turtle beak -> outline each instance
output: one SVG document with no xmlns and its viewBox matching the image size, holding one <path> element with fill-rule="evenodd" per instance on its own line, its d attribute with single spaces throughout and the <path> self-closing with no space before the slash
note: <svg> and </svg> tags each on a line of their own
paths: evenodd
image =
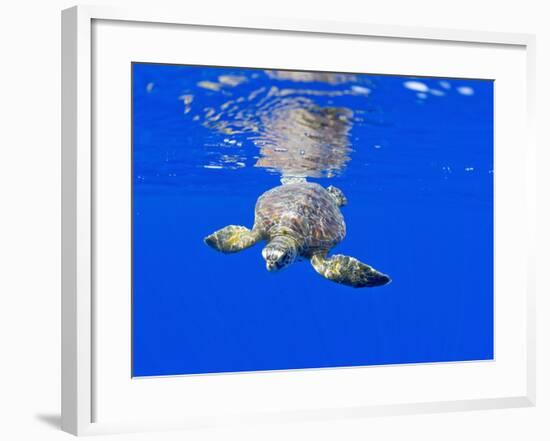
<svg viewBox="0 0 550 441">
<path fill-rule="evenodd" d="M 271 272 L 278 270 L 278 266 L 276 261 L 270 260 L 266 260 L 266 269 Z"/>
<path fill-rule="evenodd" d="M 271 272 L 277 270 L 278 268 L 277 261 L 276 256 L 277 258 L 277 254 L 273 252 L 273 251 L 266 247 L 262 251 L 262 255 L 265 260 L 266 265 L 266 269 Z"/>
</svg>

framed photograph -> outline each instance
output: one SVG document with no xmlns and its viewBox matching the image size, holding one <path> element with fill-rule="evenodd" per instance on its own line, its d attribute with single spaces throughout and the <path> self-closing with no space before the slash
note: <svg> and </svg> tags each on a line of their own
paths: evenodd
<svg viewBox="0 0 550 441">
<path fill-rule="evenodd" d="M 532 129 L 534 37 L 528 35 L 285 20 L 240 20 L 187 17 L 183 11 L 167 14 L 77 6 L 63 12 L 63 321 L 62 426 L 73 434 L 190 428 L 249 422 L 272 422 L 526 406 L 535 404 L 534 260 L 535 154 Z"/>
</svg>

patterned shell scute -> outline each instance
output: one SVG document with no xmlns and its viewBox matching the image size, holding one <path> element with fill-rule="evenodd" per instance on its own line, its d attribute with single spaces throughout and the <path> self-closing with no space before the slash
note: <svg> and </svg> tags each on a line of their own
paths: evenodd
<svg viewBox="0 0 550 441">
<path fill-rule="evenodd" d="M 269 238 L 281 231 L 289 231 L 300 243 L 302 254 L 309 255 L 317 250 L 329 250 L 345 237 L 346 232 L 344 219 L 337 204 L 330 194 L 320 184 L 305 182 L 287 184 L 276 187 L 264 193 L 257 201 L 255 212 L 255 228 L 259 229 Z"/>
</svg>

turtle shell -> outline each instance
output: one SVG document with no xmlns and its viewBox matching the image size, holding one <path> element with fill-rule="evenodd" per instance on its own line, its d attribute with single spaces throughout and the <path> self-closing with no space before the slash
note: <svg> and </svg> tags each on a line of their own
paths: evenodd
<svg viewBox="0 0 550 441">
<path fill-rule="evenodd" d="M 268 240 L 279 234 L 289 234 L 298 241 L 302 255 L 309 256 L 318 251 L 328 251 L 345 237 L 346 231 L 344 219 L 336 202 L 324 187 L 318 184 L 307 182 L 299 182 L 278 186 L 266 192 L 258 199 L 255 210 L 255 229 L 259 229 L 265 235 Z"/>
</svg>

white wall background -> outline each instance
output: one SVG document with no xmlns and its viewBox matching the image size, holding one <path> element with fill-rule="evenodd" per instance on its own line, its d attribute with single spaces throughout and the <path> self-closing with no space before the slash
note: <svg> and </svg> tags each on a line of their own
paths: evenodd
<svg viewBox="0 0 550 441">
<path fill-rule="evenodd" d="M 60 11 L 74 3 L 61 0 L 27 0 L 3 4 L 0 27 L 0 122 L 0 438 L 8 440 L 57 440 L 71 437 L 59 431 L 60 385 L 60 28 Z M 342 421 L 221 429 L 179 433 L 118 435 L 115 440 L 215 440 L 344 439 L 348 440 L 371 439 L 379 441 L 398 439 L 446 440 L 486 439 L 511 440 L 523 439 L 534 440 L 550 439 L 550 384 L 546 374 L 550 369 L 549 309 L 550 284 L 546 278 L 550 261 L 547 250 L 550 246 L 550 235 L 543 229 L 549 225 L 550 179 L 545 175 L 549 162 L 548 105 L 550 98 L 550 36 L 549 15 L 542 0 L 525 0 L 518 2 L 467 0 L 454 1 L 432 0 L 328 0 L 279 0 L 268 2 L 236 0 L 187 1 L 191 15 L 207 14 L 287 17 L 377 23 L 536 33 L 538 38 L 537 81 L 539 213 L 538 254 L 538 406 L 534 408 Z M 167 1 L 113 0 L 109 2 L 87 1 L 95 4 L 169 6 Z"/>
</svg>

